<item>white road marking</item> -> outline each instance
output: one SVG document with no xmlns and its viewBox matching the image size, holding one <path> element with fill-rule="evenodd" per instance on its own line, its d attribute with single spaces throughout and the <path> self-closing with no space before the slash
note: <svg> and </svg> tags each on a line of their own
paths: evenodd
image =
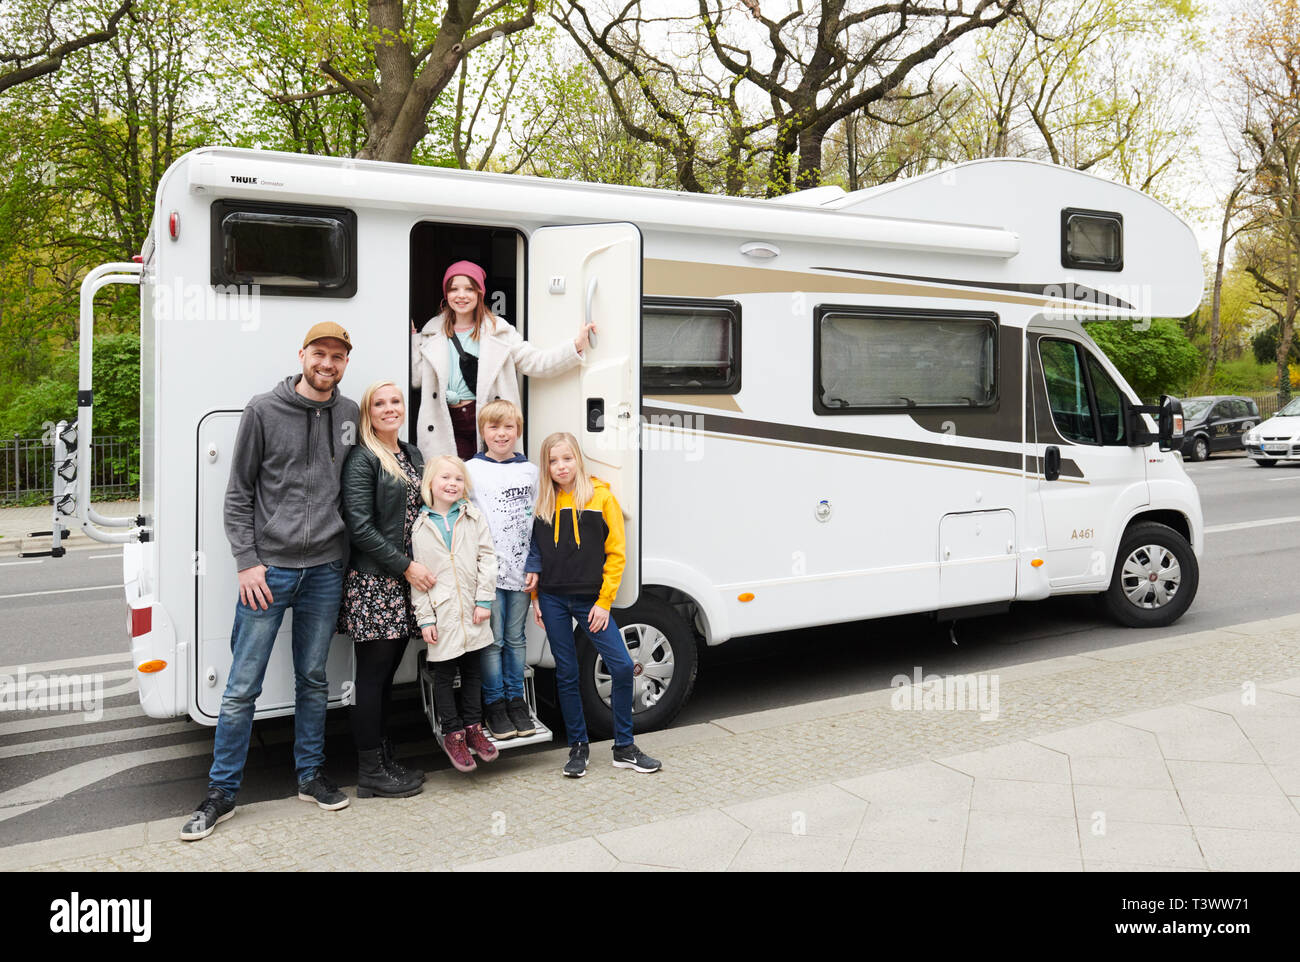
<svg viewBox="0 0 1300 962">
<path fill-rule="evenodd" d="M 114 554 L 106 554 L 102 555 L 88 556 L 88 560 L 120 559 L 124 556 L 120 553 Z"/>
<path fill-rule="evenodd" d="M 146 718 L 145 714 L 137 705 L 103 710 L 101 717 L 96 723 L 88 722 L 77 714 L 64 714 L 0 723 L 0 738 L 11 735 L 52 730 L 62 728 L 117 721 L 129 718 Z"/>
<path fill-rule="evenodd" d="M 112 588 L 121 588 L 125 585 L 120 583 L 111 585 L 97 586 L 90 586 L 78 588 L 59 589 L 4 595 L 0 595 L 0 600 L 29 597 L 78 592 L 83 591 L 104 590 Z"/>
<path fill-rule="evenodd" d="M 11 675 L 15 674 L 21 669 L 28 673 L 45 672 L 69 668 L 77 668 L 96 665 L 129 664 L 131 660 L 129 654 L 120 653 L 86 656 L 37 663 L 0 667 L 0 674 Z"/>
<path fill-rule="evenodd" d="M 0 563 L 0 567 L 23 565 L 28 565 L 41 564 L 44 559 L 37 559 L 35 560 L 28 560 L 8 562 Z"/>
<path fill-rule="evenodd" d="M 1300 516 L 1292 516 L 1268 519 L 1208 526 L 1204 529 L 1206 534 L 1235 530 L 1290 523 L 1300 522 Z"/>
<path fill-rule="evenodd" d="M 183 732 L 207 735 L 207 745 L 211 745 L 212 729 L 204 729 L 190 722 L 177 722 L 125 729 L 120 729 L 81 735 L 0 746 L 0 759 L 33 755 L 54 751 L 68 750 L 170 735 Z"/>
<path fill-rule="evenodd" d="M 136 690 L 135 671 L 129 670 L 109 673 L 104 678 L 117 678 L 128 676 L 126 681 L 120 684 L 103 688 L 101 693 L 102 700 Z M 32 710 L 68 711 L 68 709 L 61 709 L 57 703 L 58 695 L 28 700 L 25 704 L 25 709 Z M 83 710 L 79 708 L 70 711 L 80 714 Z"/>
<path fill-rule="evenodd" d="M 0 822 L 63 798 L 70 793 L 134 768 L 171 760 L 212 754 L 212 740 L 204 739 L 171 746 L 107 756 L 74 765 L 0 794 Z M 266 742 L 288 740 L 292 733 L 285 733 L 285 739 L 267 737 Z"/>
<path fill-rule="evenodd" d="M 1291 481 L 1300 480 L 1300 474 L 1293 474 L 1289 476 L 1268 478 L 1267 480 L 1272 482 L 1283 481 Z"/>
</svg>

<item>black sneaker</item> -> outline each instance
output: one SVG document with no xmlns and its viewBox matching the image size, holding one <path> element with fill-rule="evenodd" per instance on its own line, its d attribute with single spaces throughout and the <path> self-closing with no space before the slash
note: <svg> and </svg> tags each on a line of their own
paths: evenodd
<svg viewBox="0 0 1300 962">
<path fill-rule="evenodd" d="M 349 799 L 337 786 L 327 779 L 322 770 L 318 769 L 312 779 L 298 786 L 298 799 L 306 801 L 315 802 L 321 809 L 332 811 L 348 807 Z"/>
<path fill-rule="evenodd" d="M 517 732 L 516 727 L 513 723 L 513 717 L 508 713 L 506 703 L 503 699 L 484 705 L 484 712 L 486 727 L 493 738 L 497 740 L 505 740 L 516 737 Z"/>
<path fill-rule="evenodd" d="M 235 804 L 233 800 L 229 800 L 218 790 L 212 789 L 183 826 L 179 836 L 181 840 L 190 841 L 206 838 L 214 831 L 217 824 L 232 817 L 234 813 Z"/>
<path fill-rule="evenodd" d="M 586 774 L 589 756 L 589 744 L 585 742 L 578 742 L 571 746 L 568 760 L 563 769 L 563 774 L 568 777 L 579 778 Z"/>
<path fill-rule="evenodd" d="M 522 697 L 516 697 L 509 700 L 506 706 L 506 710 L 518 736 L 529 736 L 535 734 L 537 730 L 525 701 Z"/>
<path fill-rule="evenodd" d="M 628 768 L 641 773 L 652 773 L 660 770 L 662 766 L 660 761 L 644 754 L 633 742 L 627 746 L 613 748 L 613 766 L 619 768 Z"/>
</svg>

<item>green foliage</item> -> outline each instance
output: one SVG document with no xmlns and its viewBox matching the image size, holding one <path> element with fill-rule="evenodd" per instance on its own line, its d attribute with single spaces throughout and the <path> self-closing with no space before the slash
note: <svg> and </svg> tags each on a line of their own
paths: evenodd
<svg viewBox="0 0 1300 962">
<path fill-rule="evenodd" d="M 1256 334 L 1251 341 L 1254 357 L 1261 364 L 1268 364 L 1272 366 L 1275 374 L 1280 322 L 1273 324 Z M 1300 362 L 1300 333 L 1293 332 L 1291 346 L 1288 356 L 1288 363 Z"/>
<path fill-rule="evenodd" d="M 95 393 L 94 432 L 96 436 L 139 437 L 139 336 L 132 332 L 99 335 L 95 339 L 92 374 Z M 73 420 L 77 415 L 76 402 L 78 359 L 76 352 L 67 352 L 56 358 L 52 371 L 18 393 L 0 413 L 0 437 L 40 438 L 55 423 L 62 419 Z"/>
<path fill-rule="evenodd" d="M 1249 395 L 1271 393 L 1274 389 L 1273 382 L 1276 376 L 1276 362 L 1264 364 L 1258 363 L 1253 356 L 1244 356 L 1233 360 L 1221 362 L 1216 368 L 1214 376 L 1208 385 L 1198 385 L 1194 393 L 1215 394 L 1244 394 Z"/>
<path fill-rule="evenodd" d="M 1187 339 L 1180 320 L 1157 318 L 1146 328 L 1129 320 L 1096 322 L 1087 325 L 1087 331 L 1141 398 L 1150 399 L 1164 393 L 1181 395 L 1201 367 L 1201 356 Z"/>
</svg>

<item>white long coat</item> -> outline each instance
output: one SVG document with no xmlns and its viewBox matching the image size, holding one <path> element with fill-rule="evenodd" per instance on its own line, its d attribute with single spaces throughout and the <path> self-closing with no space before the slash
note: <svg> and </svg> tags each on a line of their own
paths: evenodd
<svg viewBox="0 0 1300 962">
<path fill-rule="evenodd" d="M 474 625 L 473 614 L 477 601 L 494 602 L 496 595 L 496 560 L 490 526 L 480 509 L 467 500 L 453 525 L 451 548 L 447 545 L 435 522 L 422 510 L 412 528 L 412 551 L 415 560 L 424 565 L 436 576 L 435 586 L 427 592 L 411 587 L 410 592 L 418 625 L 436 624 L 438 635 L 436 644 L 426 646 L 428 662 L 449 660 L 490 645 L 494 641 L 490 620 Z"/>
<path fill-rule="evenodd" d="M 478 410 L 496 398 L 509 400 L 522 407 L 520 374 L 535 377 L 555 376 L 582 363 L 582 356 L 577 353 L 571 340 L 546 349 L 536 347 L 524 340 L 515 328 L 503 319 L 495 318 L 495 330 L 489 332 L 486 321 L 481 332 L 477 393 Z M 444 392 L 448 382 L 451 346 L 443 329 L 443 318 L 441 314 L 430 319 L 420 332 L 412 335 L 411 386 L 420 390 L 420 404 L 415 441 L 427 463 L 437 456 L 456 454 L 456 444 Z M 522 438 L 515 448 L 522 451 Z"/>
</svg>

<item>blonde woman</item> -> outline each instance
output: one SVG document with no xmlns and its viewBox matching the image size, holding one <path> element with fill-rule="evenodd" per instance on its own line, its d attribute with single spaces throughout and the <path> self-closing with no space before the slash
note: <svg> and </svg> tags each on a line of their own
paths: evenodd
<svg viewBox="0 0 1300 962">
<path fill-rule="evenodd" d="M 486 306 L 486 274 L 482 267 L 469 261 L 458 261 L 447 268 L 443 281 L 443 309 L 417 333 L 412 323 L 411 386 L 421 391 L 416 441 L 426 461 L 438 455 L 457 455 L 468 461 L 480 448 L 476 419 L 478 408 L 495 399 L 504 399 L 522 407 L 520 375 L 539 377 L 555 376 L 580 364 L 595 325 L 586 325 L 578 337 L 543 350 L 527 342 L 511 324 L 493 314 Z"/>
<path fill-rule="evenodd" d="M 409 588 L 431 588 L 435 580 L 430 570 L 412 559 L 411 531 L 422 504 L 419 491 L 424 464 L 419 449 L 397 437 L 406 417 L 402 392 L 393 381 L 377 381 L 367 388 L 360 402 L 360 442 L 351 449 L 342 474 L 342 510 L 352 545 L 338 628 L 353 638 L 356 663 L 356 701 L 350 715 L 358 754 L 358 797 L 405 797 L 419 793 L 424 773 L 408 770 L 395 763 L 387 731 L 393 676 L 412 637 L 420 635 L 410 600 Z"/>
</svg>

